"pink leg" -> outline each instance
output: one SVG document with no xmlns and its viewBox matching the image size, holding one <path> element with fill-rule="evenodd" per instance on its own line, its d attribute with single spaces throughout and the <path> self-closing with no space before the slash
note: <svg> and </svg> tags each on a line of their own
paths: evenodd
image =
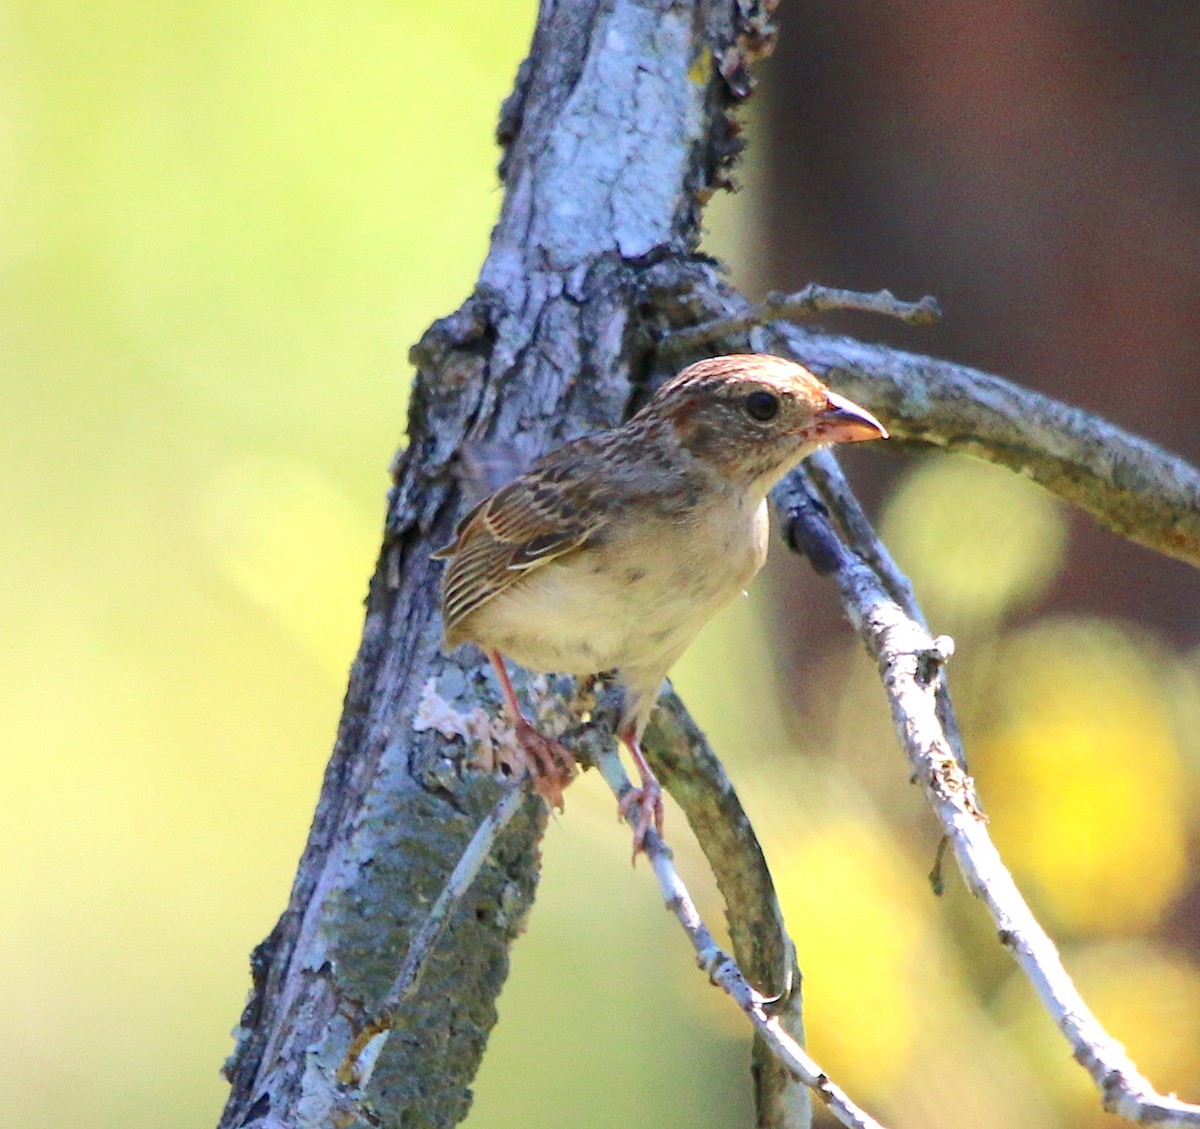
<svg viewBox="0 0 1200 1129">
<path fill-rule="evenodd" d="M 485 652 L 496 674 L 501 685 L 502 694 L 511 716 L 515 720 L 525 720 L 502 656 L 497 651 L 489 649 Z"/>
<path fill-rule="evenodd" d="M 540 733 L 525 717 L 522 711 L 502 657 L 499 652 L 488 648 L 485 652 L 499 680 L 505 704 L 515 727 L 519 744 L 527 757 L 526 766 L 538 792 L 552 807 L 563 811 L 563 787 L 571 780 L 575 766 L 574 756 L 564 746 Z"/>
<path fill-rule="evenodd" d="M 634 804 L 640 804 L 639 816 L 633 827 L 633 862 L 645 849 L 645 838 L 652 825 L 661 836 L 664 824 L 664 811 L 661 787 L 641 750 L 639 736 L 631 725 L 621 734 L 621 738 L 630 750 L 641 780 L 641 786 L 630 790 L 618 803 L 619 817 L 627 819 Z"/>
</svg>

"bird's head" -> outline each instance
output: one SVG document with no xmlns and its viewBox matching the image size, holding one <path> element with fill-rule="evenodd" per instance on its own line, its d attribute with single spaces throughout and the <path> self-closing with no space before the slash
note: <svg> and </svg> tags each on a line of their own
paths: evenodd
<svg viewBox="0 0 1200 1129">
<path fill-rule="evenodd" d="M 761 354 L 736 354 L 709 359 L 691 365 L 661 387 L 639 416 L 668 425 L 683 449 L 738 485 L 766 491 L 788 470 L 817 448 L 837 443 L 887 438 L 887 431 L 869 412 L 834 392 L 803 366 L 782 358 Z"/>
</svg>

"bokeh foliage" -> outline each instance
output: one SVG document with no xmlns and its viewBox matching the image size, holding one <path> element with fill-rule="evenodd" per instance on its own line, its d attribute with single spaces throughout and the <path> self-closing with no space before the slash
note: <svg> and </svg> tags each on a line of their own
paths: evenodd
<svg viewBox="0 0 1200 1129">
<path fill-rule="evenodd" d="M 0 7 L 0 422 L 5 462 L 0 597 L 5 815 L 0 833 L 0 1109 L 21 1126 L 210 1126 L 225 1095 L 217 1070 L 248 985 L 245 957 L 282 910 L 330 745 L 379 533 L 388 460 L 403 430 L 408 344 L 470 291 L 498 204 L 491 130 L 532 28 L 532 4 L 310 2 L 170 5 L 12 1 Z M 1059 564 L 1067 528 L 1054 504 L 1013 477 L 963 461 L 921 463 L 888 503 L 883 527 L 935 622 L 961 642 L 952 670 L 993 830 L 1099 1006 L 1161 1086 L 1187 1095 L 1200 1066 L 1200 975 L 1192 954 L 1171 942 L 1172 913 L 1196 891 L 1187 861 L 1195 833 L 1196 662 L 1121 624 L 1038 619 L 1038 599 Z M 760 824 L 806 969 L 812 1048 L 847 1086 L 898 1125 L 1092 1124 L 1095 1101 L 961 890 L 936 903 L 924 883 L 933 840 L 905 777 L 868 664 L 845 639 L 812 662 L 804 692 L 777 684 L 762 587 L 713 624 L 677 673 Z M 746 1030 L 700 978 L 644 873 L 629 873 L 625 836 L 598 781 L 584 778 L 546 840 L 544 889 L 515 961 L 472 1120 L 476 1125 L 724 1125 L 748 1123 Z M 696 851 L 679 831 L 681 864 L 720 917 Z M 795 709 L 821 690 L 826 709 Z"/>
</svg>

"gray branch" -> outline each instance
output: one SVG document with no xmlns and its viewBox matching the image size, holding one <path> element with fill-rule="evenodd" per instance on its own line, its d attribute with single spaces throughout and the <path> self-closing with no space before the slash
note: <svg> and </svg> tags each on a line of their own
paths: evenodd
<svg viewBox="0 0 1200 1129">
<path fill-rule="evenodd" d="M 645 848 L 668 909 L 675 915 L 692 945 L 700 968 L 731 998 L 749 1019 L 761 1040 L 777 1061 L 821 1098 L 838 1121 L 851 1129 L 884 1129 L 881 1125 L 853 1103 L 804 1050 L 800 1042 L 780 1019 L 778 998 L 765 996 L 754 989 L 733 957 L 722 950 L 703 921 L 695 904 L 674 864 L 672 854 L 661 836 L 651 828 L 646 837 Z M 620 799 L 632 788 L 614 748 L 608 746 L 596 756 L 597 766 L 616 797 Z M 635 804 L 627 816 L 630 825 L 634 826 L 641 806 Z"/>
<path fill-rule="evenodd" d="M 726 919 L 737 963 L 762 993 L 775 1001 L 771 1012 L 782 1031 L 800 1045 L 804 1039 L 800 972 L 793 943 L 788 935 L 772 879 L 759 842 L 724 768 L 677 696 L 668 691 L 661 696 L 659 706 L 644 739 L 645 750 L 659 778 L 680 805 L 710 865 L 726 907 Z M 756 1039 L 752 1058 L 759 1129 L 790 1129 L 811 1123 L 811 1110 L 804 1087 L 769 1049 L 767 1039 Z"/>
<path fill-rule="evenodd" d="M 876 660 L 900 742 L 972 893 L 985 902 L 996 925 L 998 939 L 1011 953 L 1070 1045 L 1075 1059 L 1089 1071 L 1101 1091 L 1104 1108 L 1134 1122 L 1176 1127 L 1200 1125 L 1200 1107 L 1158 1094 L 1093 1015 L 1066 972 L 1054 944 L 1036 920 L 994 848 L 975 797 L 974 786 L 938 713 L 937 690 L 944 680 L 946 645 L 930 637 L 924 624 L 901 606 L 869 563 L 843 544 L 804 468 L 790 474 L 773 495 L 787 542 L 807 555 L 818 572 L 830 575 L 838 586 L 845 610 L 867 651 Z M 847 518 L 858 525 L 862 515 Z"/>
<path fill-rule="evenodd" d="M 1200 566 L 1200 473 L 1188 463 L 1094 415 L 968 367 L 849 339 L 825 336 L 787 325 L 775 326 L 782 350 L 829 377 L 839 388 L 878 412 L 894 437 L 978 456 L 1021 473 L 1083 510 L 1120 535 L 1166 555 Z"/>
<path fill-rule="evenodd" d="M 893 317 L 913 325 L 929 324 L 939 319 L 941 312 L 936 299 L 928 295 L 915 302 L 901 301 L 886 289 L 869 293 L 827 287 L 811 282 L 795 293 L 769 292 L 764 302 L 743 312 L 676 331 L 663 344 L 670 351 L 689 350 L 713 342 L 728 340 L 766 323 L 785 319 L 809 316 L 818 312 L 854 310 Z"/>
<path fill-rule="evenodd" d="M 643 747 L 658 777 L 679 804 L 709 864 L 726 907 L 726 918 L 737 967 L 762 996 L 773 1001 L 770 1011 L 776 1028 L 798 1046 L 804 1042 L 800 972 L 762 849 L 730 779 L 702 733 L 674 691 L 666 689 L 644 738 Z M 756 1038 L 751 1061 L 759 1129 L 800 1129 L 811 1124 L 810 1081 L 795 1075 L 791 1064 L 773 1051 L 771 1037 Z M 575 698 L 571 712 L 588 718 L 560 735 L 585 763 L 597 765 L 619 799 L 628 783 L 613 751 L 621 694 L 610 687 L 597 697 Z"/>
<path fill-rule="evenodd" d="M 654 275 L 652 294 L 661 307 L 659 333 L 670 354 L 682 362 L 696 356 L 688 335 L 699 332 L 702 355 L 749 349 L 793 357 L 880 417 L 895 439 L 973 455 L 1021 473 L 1084 511 L 1117 534 L 1164 554 L 1200 567 L 1200 471 L 1183 460 L 1093 414 L 967 366 L 804 328 L 786 321 L 761 321 L 771 309 L 757 307 L 730 286 L 710 264 L 693 263 Z"/>
</svg>

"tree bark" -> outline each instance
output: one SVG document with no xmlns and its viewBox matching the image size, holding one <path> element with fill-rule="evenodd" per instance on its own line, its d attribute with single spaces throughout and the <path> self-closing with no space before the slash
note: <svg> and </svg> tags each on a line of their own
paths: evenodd
<svg viewBox="0 0 1200 1129">
<path fill-rule="evenodd" d="M 349 1085 L 338 1077 L 355 1034 L 390 988 L 411 937 L 502 785 L 465 764 L 469 751 L 413 724 L 423 692 L 432 681 L 467 712 L 489 696 L 474 654 L 458 662 L 441 656 L 437 598 L 439 570 L 428 553 L 448 539 L 459 501 L 450 462 L 464 440 L 511 439 L 530 457 L 584 431 L 617 423 L 636 405 L 655 368 L 643 307 L 647 275 L 658 265 L 694 255 L 703 203 L 721 185 L 738 146 L 730 110 L 749 93 L 748 65 L 771 44 L 767 16 L 756 4 L 695 0 L 544 0 L 532 46 L 499 122 L 505 200 L 475 292 L 457 312 L 434 324 L 411 353 L 415 368 L 407 446 L 398 459 L 381 555 L 370 586 L 362 643 L 351 672 L 339 733 L 287 910 L 253 957 L 254 988 L 227 1071 L 233 1086 L 221 1126 L 450 1126 L 464 1118 L 508 966 L 508 949 L 534 899 L 545 813 L 541 800 L 528 798 L 447 926 L 415 992 L 406 999 L 366 1076 Z"/>
<path fill-rule="evenodd" d="M 428 690 L 456 717 L 499 705 L 475 655 L 442 656 L 436 600 L 440 570 L 428 553 L 448 539 L 460 500 L 451 465 L 465 441 L 506 440 L 528 459 L 578 434 L 627 418 L 661 374 L 701 355 L 749 347 L 791 353 L 853 392 L 899 434 L 921 442 L 964 449 L 1024 471 L 1131 539 L 1200 564 L 1200 478 L 1194 469 L 1100 421 L 969 370 L 777 325 L 710 339 L 701 350 L 660 348 L 664 330 L 744 313 L 747 304 L 697 252 L 701 207 L 725 181 L 738 146 L 731 108 L 749 93 L 748 66 L 771 46 L 770 1 L 544 0 L 530 53 L 500 119 L 504 204 L 476 290 L 458 311 L 431 326 L 417 347 L 407 446 L 397 461 L 383 546 L 369 592 L 362 644 L 352 670 L 339 732 L 288 909 L 253 957 L 254 989 L 227 1072 L 233 1085 L 223 1127 L 450 1126 L 464 1118 L 508 966 L 508 951 L 534 898 L 545 813 L 541 800 L 527 796 L 448 922 L 420 977 L 365 1050 L 354 1041 L 379 1015 L 414 936 L 504 785 L 470 765 L 472 749 L 424 724 Z M 735 797 L 674 699 L 647 733 L 647 752 L 685 809 L 726 893 L 737 960 L 763 993 L 797 1004 L 796 979 L 766 871 L 753 863 L 753 833 L 740 825 Z M 754 1062 L 760 1126 L 804 1125 L 807 1104 L 778 1064 L 759 1053 Z M 593 720 L 589 740 L 612 738 Z"/>
</svg>

